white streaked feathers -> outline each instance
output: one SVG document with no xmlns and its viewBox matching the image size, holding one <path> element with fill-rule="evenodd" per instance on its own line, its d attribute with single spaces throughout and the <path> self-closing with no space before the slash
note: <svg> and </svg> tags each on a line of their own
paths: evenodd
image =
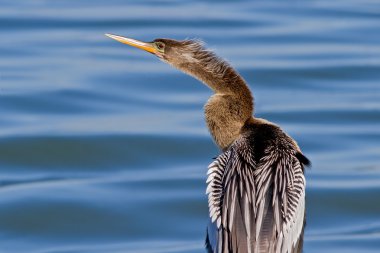
<svg viewBox="0 0 380 253">
<path fill-rule="evenodd" d="M 219 237 L 217 241 L 220 245 L 213 245 L 214 252 L 247 252 L 292 253 L 300 238 L 304 224 L 305 194 L 305 181 L 302 166 L 295 155 L 296 149 L 282 150 L 272 146 L 267 147 L 256 165 L 252 149 L 245 138 L 239 138 L 226 152 L 222 154 L 209 166 L 207 181 L 208 185 L 207 190 L 211 222 L 216 222 Z M 269 214 L 273 222 L 263 224 L 264 220 L 268 219 Z M 271 223 L 271 228 L 263 227 Z M 244 229 L 237 229 L 241 225 Z M 247 244 L 242 247 L 241 243 Z"/>
<path fill-rule="evenodd" d="M 223 181 L 225 176 L 224 171 L 227 162 L 229 160 L 230 152 L 228 151 L 218 157 L 214 162 L 209 165 L 207 175 L 208 173 L 208 177 L 206 181 L 208 185 L 206 190 L 206 194 L 208 194 L 208 200 L 210 213 L 210 217 L 213 222 L 217 221 L 217 227 L 219 228 L 221 224 L 221 210 L 220 208 L 222 204 L 223 198 Z"/>
</svg>

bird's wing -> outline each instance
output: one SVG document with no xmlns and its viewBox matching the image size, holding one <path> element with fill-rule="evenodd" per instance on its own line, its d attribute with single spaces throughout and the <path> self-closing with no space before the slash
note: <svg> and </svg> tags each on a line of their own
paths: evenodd
<svg viewBox="0 0 380 253">
<path fill-rule="evenodd" d="M 241 137 L 226 151 L 210 164 L 208 171 L 207 190 L 211 224 L 208 229 L 207 242 L 207 247 L 210 252 L 224 253 L 228 252 L 239 253 L 257 252 L 274 253 L 287 253 L 296 252 L 302 236 L 304 224 L 305 194 L 305 179 L 303 173 L 303 166 L 297 157 L 299 153 L 296 147 L 277 145 L 266 145 L 263 151 L 258 152 L 253 145 L 247 138 Z"/>
</svg>

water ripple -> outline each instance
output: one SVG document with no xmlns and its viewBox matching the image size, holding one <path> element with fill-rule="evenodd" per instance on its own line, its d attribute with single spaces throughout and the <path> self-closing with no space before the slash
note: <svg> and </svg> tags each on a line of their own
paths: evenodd
<svg viewBox="0 0 380 253">
<path fill-rule="evenodd" d="M 202 252 L 206 224 L 208 219 L 205 180 L 207 165 L 219 153 L 206 130 L 202 108 L 212 92 L 197 81 L 160 62 L 149 55 L 109 40 L 103 33 L 121 34 L 147 41 L 158 37 L 183 38 L 201 38 L 221 56 L 228 59 L 246 79 L 254 93 L 256 114 L 280 125 L 297 140 L 303 151 L 312 161 L 313 167 L 307 170 L 307 222 L 304 252 L 379 252 L 379 233 L 380 153 L 380 91 L 379 2 L 374 0 L 302 1 L 295 4 L 288 1 L 187 1 L 162 0 L 124 1 L 118 0 L 102 1 L 14 1 L 2 0 L 0 17 L 0 123 L 0 252 L 188 252 Z"/>
</svg>

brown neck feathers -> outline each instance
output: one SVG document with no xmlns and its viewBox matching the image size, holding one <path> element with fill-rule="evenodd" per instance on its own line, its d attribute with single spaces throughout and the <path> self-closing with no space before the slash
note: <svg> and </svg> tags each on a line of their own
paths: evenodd
<svg viewBox="0 0 380 253">
<path fill-rule="evenodd" d="M 205 117 L 208 128 L 215 141 L 221 149 L 225 149 L 238 137 L 245 122 L 252 117 L 253 111 L 253 97 L 245 81 L 228 63 L 222 60 L 213 53 L 209 51 L 200 51 L 194 54 L 194 60 L 185 64 L 179 68 L 203 82 L 212 89 L 215 93 L 208 101 L 205 106 Z"/>
</svg>

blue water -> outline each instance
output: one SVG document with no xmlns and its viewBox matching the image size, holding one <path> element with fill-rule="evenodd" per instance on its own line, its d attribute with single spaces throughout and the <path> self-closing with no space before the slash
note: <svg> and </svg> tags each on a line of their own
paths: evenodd
<svg viewBox="0 0 380 253">
<path fill-rule="evenodd" d="M 203 252 L 203 244 L 208 215 L 205 187 L 206 167 L 218 153 L 207 131 L 203 116 L 203 105 L 212 92 L 197 81 L 164 64 L 150 55 L 111 40 L 103 33 L 113 33 L 149 41 L 158 37 L 183 38 L 201 38 L 221 56 L 228 59 L 248 81 L 255 95 L 256 115 L 277 123 L 296 139 L 313 164 L 312 170 L 307 170 L 307 222 L 304 253 L 355 252 L 365 253 L 380 252 L 380 2 L 371 0 L 305 1 L 154 1 L 150 0 L 132 1 L 78 1 L 58 0 L 14 1 L 0 0 L 0 190 L 0 253 L 149 252 Z"/>
</svg>

